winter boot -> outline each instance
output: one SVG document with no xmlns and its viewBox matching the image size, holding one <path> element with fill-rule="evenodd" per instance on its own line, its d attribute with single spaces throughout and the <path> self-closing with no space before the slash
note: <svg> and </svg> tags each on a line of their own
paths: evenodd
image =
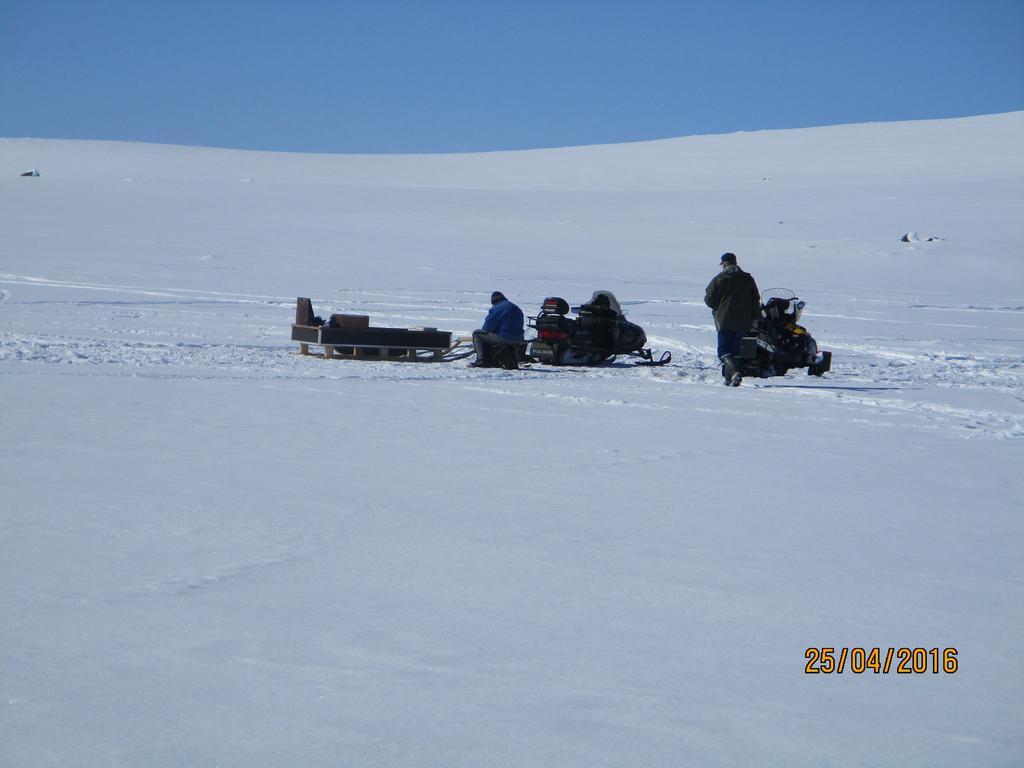
<svg viewBox="0 0 1024 768">
<path fill-rule="evenodd" d="M 740 361 L 733 355 L 723 355 L 722 360 L 722 367 L 723 383 L 727 386 L 738 387 L 742 381 L 742 375 L 740 371 Z"/>
</svg>

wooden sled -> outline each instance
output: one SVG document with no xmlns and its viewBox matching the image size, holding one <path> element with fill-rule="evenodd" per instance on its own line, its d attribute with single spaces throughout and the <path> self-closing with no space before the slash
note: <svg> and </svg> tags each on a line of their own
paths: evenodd
<svg viewBox="0 0 1024 768">
<path fill-rule="evenodd" d="M 451 355 L 464 349 L 465 341 L 461 336 L 454 339 L 452 332 L 428 328 L 392 328 L 370 327 L 368 316 L 340 314 L 333 315 L 326 323 L 315 317 L 310 298 L 299 297 L 297 301 L 295 322 L 292 326 L 291 339 L 299 343 L 300 354 L 309 355 L 311 346 L 322 347 L 322 357 L 361 360 L 374 360 L 436 362 L 452 359 Z"/>
</svg>

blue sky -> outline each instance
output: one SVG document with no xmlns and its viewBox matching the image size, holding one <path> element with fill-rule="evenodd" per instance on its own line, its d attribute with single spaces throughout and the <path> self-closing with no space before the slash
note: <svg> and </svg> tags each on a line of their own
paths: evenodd
<svg viewBox="0 0 1024 768">
<path fill-rule="evenodd" d="M 753 1 L 470 0 L 202 1 L 0 0 L 0 136 L 109 139 L 310 152 L 453 152 L 619 142 L 687 135 L 856 122 L 949 117 L 1024 109 L 1024 0 L 801 0 Z"/>
</svg>

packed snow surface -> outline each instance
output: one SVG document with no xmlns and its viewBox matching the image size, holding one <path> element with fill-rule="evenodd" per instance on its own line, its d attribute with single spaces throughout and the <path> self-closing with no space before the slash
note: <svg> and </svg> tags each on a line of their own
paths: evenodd
<svg viewBox="0 0 1024 768">
<path fill-rule="evenodd" d="M 0 764 L 7 766 L 951 766 L 1024 765 L 1024 441 L 1024 112 L 978 118 L 695 137 L 637 144 L 450 156 L 315 156 L 84 141 L 0 140 Z M 532 315 L 549 294 L 575 303 L 609 288 L 672 364 L 640 369 L 622 361 L 592 369 L 481 370 L 450 364 L 363 362 L 301 357 L 289 337 L 296 296 L 311 296 L 317 313 L 366 313 L 374 325 L 427 325 L 466 334 L 480 324 L 492 290 L 501 290 Z M 833 372 L 721 385 L 704 291 L 726 249 L 766 288 L 788 287 L 807 303 L 803 322 L 833 358 Z M 955 674 L 804 674 L 807 648 L 820 647 L 957 648 Z"/>
</svg>

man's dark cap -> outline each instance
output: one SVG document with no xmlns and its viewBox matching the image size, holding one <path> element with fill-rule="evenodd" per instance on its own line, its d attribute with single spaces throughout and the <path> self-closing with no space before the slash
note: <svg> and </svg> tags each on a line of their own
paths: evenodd
<svg viewBox="0 0 1024 768">
<path fill-rule="evenodd" d="M 721 264 L 737 264 L 737 259 L 736 255 L 730 252 L 726 252 L 721 257 Z"/>
<path fill-rule="evenodd" d="M 491 304 L 494 305 L 502 301 L 506 301 L 506 297 L 499 291 L 494 291 L 491 295 Z"/>
</svg>

